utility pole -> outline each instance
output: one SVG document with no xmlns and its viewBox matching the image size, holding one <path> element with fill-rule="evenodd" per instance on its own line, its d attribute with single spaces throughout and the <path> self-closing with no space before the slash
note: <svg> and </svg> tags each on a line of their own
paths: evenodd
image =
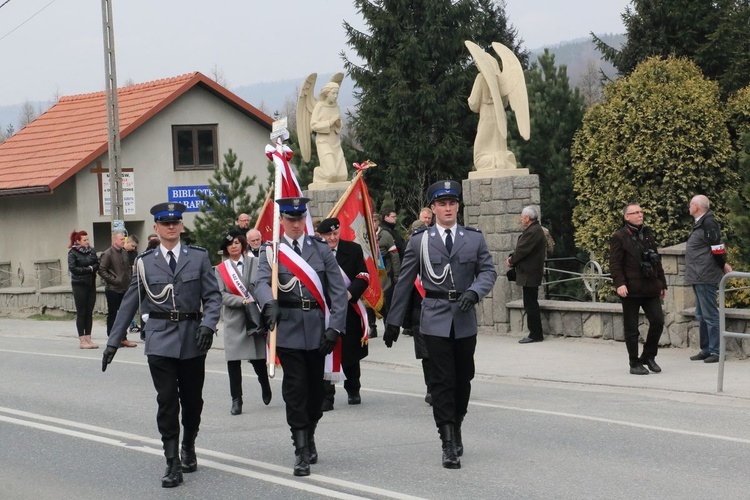
<svg viewBox="0 0 750 500">
<path fill-rule="evenodd" d="M 110 193 L 110 212 L 113 231 L 120 228 L 124 229 L 124 217 L 120 141 L 116 70 L 112 6 L 112 0 L 102 0 L 102 12 L 105 70 L 105 90 L 107 105 L 108 139 L 109 167 Z"/>
</svg>

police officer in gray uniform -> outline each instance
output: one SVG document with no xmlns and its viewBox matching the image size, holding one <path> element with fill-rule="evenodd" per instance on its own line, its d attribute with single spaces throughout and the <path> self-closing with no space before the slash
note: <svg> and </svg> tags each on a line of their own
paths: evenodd
<svg viewBox="0 0 750 500">
<path fill-rule="evenodd" d="M 459 458 L 463 453 L 461 425 L 467 410 L 475 370 L 473 358 L 478 330 L 474 306 L 493 288 L 497 274 L 484 238 L 480 230 L 456 224 L 462 185 L 453 181 L 441 181 L 429 186 L 428 193 L 430 207 L 436 218 L 436 225 L 413 232 L 406 249 L 399 280 L 394 291 L 392 306 L 387 318 L 384 340 L 388 348 L 397 340 L 409 303 L 409 299 L 416 276 L 420 275 L 426 294 L 422 302 L 420 327 L 432 365 L 431 375 L 433 414 L 442 442 L 442 464 L 444 468 L 456 469 L 461 467 Z"/>
<path fill-rule="evenodd" d="M 205 375 L 205 357 L 211 346 L 220 314 L 221 296 L 206 249 L 180 244 L 180 235 L 183 229 L 182 215 L 186 207 L 180 203 L 161 203 L 150 209 L 155 221 L 154 229 L 161 241 L 160 246 L 139 255 L 135 263 L 136 269 L 117 315 L 103 356 L 102 371 L 111 363 L 136 311 L 148 316 L 145 326 L 145 349 L 158 403 L 157 422 L 168 467 L 162 479 L 162 487 L 176 487 L 183 481 L 183 472 L 192 472 L 198 469 L 194 443 L 199 429 L 203 404 L 202 393 Z M 180 406 L 182 410 L 183 437 L 181 459 L 178 455 L 180 428 Z"/>
<path fill-rule="evenodd" d="M 286 415 L 295 449 L 294 476 L 306 476 L 310 474 L 310 464 L 316 463 L 318 458 L 314 435 L 317 424 L 322 415 L 322 404 L 324 397 L 324 368 L 325 356 L 332 352 L 340 335 L 345 333 L 348 300 L 346 287 L 336 260 L 326 241 L 304 234 L 307 197 L 277 199 L 284 231 L 279 244 L 289 246 L 308 265 L 323 287 L 324 300 L 329 308 L 330 318 L 326 328 L 323 306 L 304 283 L 306 277 L 297 275 L 279 259 L 278 270 L 278 300 L 274 300 L 271 286 L 272 270 L 268 255 L 270 247 L 266 245 L 261 248 L 256 281 L 255 295 L 270 330 L 278 320 L 276 336 L 277 352 L 283 370 L 282 395 L 286 405 Z"/>
</svg>

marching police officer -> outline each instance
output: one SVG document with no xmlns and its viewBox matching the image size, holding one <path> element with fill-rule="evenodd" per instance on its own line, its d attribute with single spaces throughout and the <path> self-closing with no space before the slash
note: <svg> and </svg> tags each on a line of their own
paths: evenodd
<svg viewBox="0 0 750 500">
<path fill-rule="evenodd" d="M 274 301 L 272 289 L 272 266 L 268 255 L 270 247 L 261 247 L 256 283 L 256 298 L 270 330 L 278 322 L 276 335 L 277 351 L 284 373 L 282 384 L 282 395 L 286 405 L 286 415 L 295 449 L 294 476 L 306 476 L 310 474 L 310 464 L 316 463 L 318 459 L 314 436 L 318 421 L 322 416 L 322 405 L 324 397 L 324 385 L 325 356 L 332 352 L 341 334 L 345 333 L 347 310 L 347 291 L 336 260 L 325 240 L 304 234 L 308 197 L 277 199 L 284 233 L 279 242 L 278 281 L 278 299 Z"/>
<path fill-rule="evenodd" d="M 155 221 L 154 229 L 161 241 L 160 245 L 139 255 L 136 261 L 136 270 L 120 307 L 103 355 L 102 372 L 111 363 L 139 305 L 141 314 L 148 317 L 145 324 L 145 350 L 158 402 L 157 423 L 162 439 L 167 468 L 162 480 L 162 487 L 177 487 L 183 480 L 182 472 L 192 472 L 198 469 L 194 443 L 199 429 L 203 404 L 202 393 L 205 375 L 205 357 L 212 344 L 221 309 L 221 296 L 206 249 L 179 243 L 183 228 L 182 215 L 186 208 L 182 203 L 161 203 L 150 209 Z M 182 411 L 183 435 L 181 459 L 178 455 L 180 428 L 180 407 Z"/>
<path fill-rule="evenodd" d="M 429 186 L 428 193 L 430 207 L 436 218 L 435 226 L 420 229 L 412 233 L 406 250 L 399 280 L 394 291 L 392 306 L 387 317 L 384 338 L 387 347 L 397 340 L 407 310 L 415 279 L 419 274 L 425 294 L 422 304 L 420 331 L 423 335 L 432 365 L 431 378 L 431 392 L 434 418 L 442 441 L 442 464 L 444 468 L 456 469 L 461 467 L 459 458 L 463 453 L 461 425 L 467 411 L 473 377 L 475 372 L 473 355 L 475 351 L 478 327 L 474 306 L 493 288 L 497 274 L 483 236 L 479 230 L 456 224 L 462 185 L 453 181 L 441 181 Z"/>
</svg>

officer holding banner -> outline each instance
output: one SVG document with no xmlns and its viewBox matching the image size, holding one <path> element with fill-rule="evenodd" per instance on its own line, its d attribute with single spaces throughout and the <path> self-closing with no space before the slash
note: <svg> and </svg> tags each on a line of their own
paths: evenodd
<svg viewBox="0 0 750 500">
<path fill-rule="evenodd" d="M 406 249 L 399 279 L 394 291 L 392 305 L 386 320 L 384 340 L 388 348 L 397 340 L 410 300 L 416 277 L 420 275 L 425 294 L 422 304 L 420 331 L 423 335 L 432 365 L 431 378 L 431 392 L 434 418 L 441 438 L 443 451 L 442 464 L 445 468 L 456 469 L 461 467 L 459 458 L 463 453 L 461 426 L 467 411 L 474 371 L 474 358 L 478 328 L 474 306 L 493 288 L 497 275 L 489 250 L 480 230 L 456 224 L 462 185 L 453 181 L 442 181 L 429 186 L 428 193 L 430 207 L 436 218 L 435 225 L 415 231 L 411 236 Z"/>
<path fill-rule="evenodd" d="M 273 300 L 271 249 L 266 245 L 261 248 L 256 284 L 256 296 L 270 330 L 278 322 L 276 334 L 277 354 L 283 370 L 282 395 L 286 405 L 286 414 L 295 449 L 294 476 L 306 476 L 310 474 L 310 464 L 316 463 L 318 458 L 314 437 L 317 423 L 322 416 L 326 356 L 332 352 L 341 334 L 345 333 L 347 310 L 347 290 L 334 255 L 325 241 L 304 233 L 308 198 L 299 197 L 277 199 L 284 235 L 280 238 L 278 252 L 278 300 Z"/>
</svg>

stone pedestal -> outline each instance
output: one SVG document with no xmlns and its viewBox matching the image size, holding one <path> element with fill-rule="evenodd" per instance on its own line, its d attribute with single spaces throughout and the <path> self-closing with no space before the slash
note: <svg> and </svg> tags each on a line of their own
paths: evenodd
<svg viewBox="0 0 750 500">
<path fill-rule="evenodd" d="M 477 179 L 485 179 L 490 178 L 505 177 L 529 175 L 530 173 L 529 169 L 523 168 L 516 168 L 512 169 L 492 169 L 477 171 L 470 171 L 468 177 L 470 180 Z"/>
<path fill-rule="evenodd" d="M 522 296 L 520 288 L 507 280 L 505 260 L 515 247 L 516 242 L 523 229 L 520 222 L 520 213 L 524 206 L 540 203 L 539 179 L 537 175 L 518 174 L 522 169 L 491 171 L 494 172 L 512 172 L 508 175 L 472 178 L 471 174 L 479 174 L 483 172 L 471 172 L 469 180 L 463 180 L 464 223 L 468 226 L 476 227 L 483 232 L 498 273 L 498 278 L 493 289 L 478 306 L 477 310 L 480 333 L 499 333 L 504 334 L 510 332 L 510 314 L 507 303 Z"/>
<path fill-rule="evenodd" d="M 308 189 L 305 193 L 305 196 L 311 199 L 308 208 L 313 219 L 318 218 L 322 219 L 326 218 L 334 206 L 350 186 L 350 182 L 346 182 L 323 184 L 312 184 L 308 185 Z M 326 189 L 319 189 L 322 187 Z"/>
</svg>

